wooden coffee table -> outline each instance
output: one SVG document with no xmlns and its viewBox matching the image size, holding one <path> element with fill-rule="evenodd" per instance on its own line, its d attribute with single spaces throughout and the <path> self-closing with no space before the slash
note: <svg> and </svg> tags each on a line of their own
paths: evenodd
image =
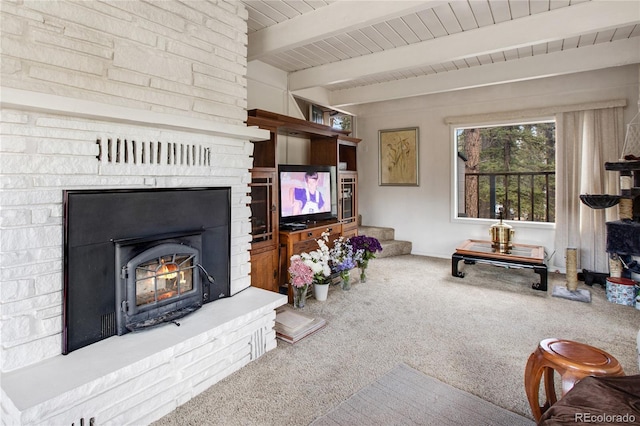
<svg viewBox="0 0 640 426">
<path fill-rule="evenodd" d="M 535 273 L 540 274 L 540 282 L 531 284 L 533 289 L 543 291 L 547 291 L 547 267 L 545 263 L 544 251 L 544 247 L 540 246 L 521 244 L 514 244 L 512 250 L 508 253 L 501 253 L 492 248 L 492 241 L 476 240 L 466 240 L 464 243 L 457 247 L 455 252 L 452 256 L 452 275 L 455 277 L 463 278 L 465 274 L 458 271 L 458 263 L 462 260 L 467 264 L 484 263 L 511 268 L 526 268 L 533 269 Z"/>
</svg>

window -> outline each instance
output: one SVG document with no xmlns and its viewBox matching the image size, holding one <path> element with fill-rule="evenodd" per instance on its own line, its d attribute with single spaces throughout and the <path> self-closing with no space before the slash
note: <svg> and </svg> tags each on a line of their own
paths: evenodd
<svg viewBox="0 0 640 426">
<path fill-rule="evenodd" d="M 555 121 L 550 119 L 533 122 L 493 125 L 458 127 L 454 129 L 456 153 L 457 217 L 476 218 L 498 218 L 501 213 L 504 219 L 537 222 L 555 222 Z"/>
</svg>

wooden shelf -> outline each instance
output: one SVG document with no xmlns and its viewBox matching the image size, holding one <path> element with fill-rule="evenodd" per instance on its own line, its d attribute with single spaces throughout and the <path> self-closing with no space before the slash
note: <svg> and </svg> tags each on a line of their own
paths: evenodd
<svg viewBox="0 0 640 426">
<path fill-rule="evenodd" d="M 251 232 L 252 240 L 250 253 L 251 259 L 251 268 L 252 286 L 274 291 L 279 291 L 279 266 L 277 253 L 278 249 L 278 223 L 277 210 L 278 200 L 276 195 L 277 187 L 277 174 L 274 168 L 255 168 L 251 170 L 252 180 L 249 186 L 252 201 L 250 205 L 251 213 Z"/>
<path fill-rule="evenodd" d="M 349 138 L 350 131 L 336 129 L 329 126 L 300 119 L 259 109 L 248 110 L 248 117 L 247 124 L 260 126 L 262 128 L 269 126 L 276 127 L 279 134 L 283 134 L 301 137 L 313 137 L 317 136 Z M 351 138 L 358 141 L 356 138 Z"/>
<path fill-rule="evenodd" d="M 331 228 L 331 241 L 342 235 L 346 237 L 357 235 L 357 147 L 361 140 L 350 136 L 351 132 L 264 110 L 254 109 L 248 112 L 247 125 L 259 127 L 270 131 L 271 135 L 270 139 L 262 141 L 254 141 L 252 184 L 256 193 L 263 196 L 252 202 L 252 220 L 256 218 L 253 229 L 257 234 L 252 233 L 253 239 L 251 252 L 252 272 L 252 286 L 276 290 L 272 284 L 275 275 L 279 285 L 289 282 L 287 270 L 291 255 L 314 250 L 318 248 L 316 241 L 327 228 Z M 338 172 L 338 222 L 312 224 L 308 229 L 296 231 L 278 230 L 277 215 L 278 208 L 277 153 L 278 138 L 281 134 L 309 140 L 309 165 L 334 166 Z M 269 188 L 270 196 L 264 196 L 259 187 L 264 185 L 259 179 L 271 179 Z M 261 227 L 263 217 L 270 217 L 275 210 L 274 223 Z M 271 271 L 275 259 L 280 271 L 276 274 Z"/>
</svg>

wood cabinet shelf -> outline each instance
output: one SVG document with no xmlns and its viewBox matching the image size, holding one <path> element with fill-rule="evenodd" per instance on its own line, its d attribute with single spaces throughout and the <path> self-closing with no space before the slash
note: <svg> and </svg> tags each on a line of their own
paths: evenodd
<svg viewBox="0 0 640 426">
<path fill-rule="evenodd" d="M 318 249 L 318 245 L 317 240 L 321 238 L 323 233 L 328 233 L 328 244 L 330 245 L 338 238 L 343 235 L 343 228 L 340 222 L 326 221 L 328 222 L 318 222 L 306 229 L 293 231 L 280 231 L 280 242 L 284 256 L 281 260 L 281 275 L 284 279 L 284 285 L 288 280 L 288 269 L 290 257 L 294 255 L 312 251 Z M 293 295 L 291 287 L 287 285 L 287 290 L 290 304 L 293 300 Z"/>
<path fill-rule="evenodd" d="M 277 292 L 279 288 L 279 261 L 277 253 L 278 249 L 278 221 L 277 212 L 278 200 L 276 195 L 277 187 L 277 175 L 275 169 L 269 168 L 263 169 L 255 168 L 251 170 L 252 179 L 249 185 L 251 200 L 251 249 L 250 253 L 251 265 L 252 285 L 261 288 Z M 252 277 L 256 277 L 255 283 Z"/>
<path fill-rule="evenodd" d="M 256 125 L 262 128 L 266 128 L 269 126 L 276 127 L 279 134 L 301 137 L 314 137 L 318 136 L 333 137 L 349 137 L 351 131 L 336 129 L 329 126 L 300 119 L 259 109 L 248 110 L 248 125 Z"/>
<path fill-rule="evenodd" d="M 278 291 L 280 286 L 286 285 L 288 278 L 287 272 L 290 255 L 317 249 L 316 241 L 329 224 L 332 230 L 331 240 L 343 235 L 347 237 L 357 235 L 357 149 L 360 139 L 350 136 L 350 132 L 292 117 L 259 109 L 249 110 L 246 125 L 259 127 L 270 131 L 270 140 L 252 142 L 254 146 L 251 191 L 251 232 L 252 238 L 251 259 L 252 267 L 251 278 L 252 286 Z M 278 189 L 277 172 L 278 166 L 277 151 L 278 137 L 284 135 L 308 140 L 309 145 L 309 165 L 335 166 L 338 173 L 338 220 L 332 224 L 322 223 L 312 225 L 307 229 L 299 231 L 280 231 L 278 224 Z"/>
</svg>

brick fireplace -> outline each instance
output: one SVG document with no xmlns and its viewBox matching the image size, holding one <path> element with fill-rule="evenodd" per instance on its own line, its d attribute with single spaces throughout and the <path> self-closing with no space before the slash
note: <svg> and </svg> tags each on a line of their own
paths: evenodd
<svg viewBox="0 0 640 426">
<path fill-rule="evenodd" d="M 250 211 L 247 197 L 253 141 L 269 138 L 268 132 L 245 126 L 247 99 L 246 63 L 247 14 L 241 2 L 225 0 L 169 0 L 153 2 L 52 0 L 29 2 L 2 2 L 2 102 L 0 150 L 0 237 L 1 425 L 148 424 L 276 346 L 273 326 L 276 307 L 287 302 L 284 296 L 250 287 Z M 226 253 L 207 253 L 208 235 L 204 233 L 194 240 L 191 225 L 169 229 L 168 242 L 155 244 L 157 235 L 140 225 L 104 244 L 112 251 L 117 247 L 148 270 L 156 259 L 185 274 L 184 281 L 158 269 L 151 281 L 139 280 L 141 291 L 125 301 L 128 305 L 123 333 L 112 332 L 112 313 L 122 309 L 107 301 L 98 324 L 79 331 L 81 344 L 63 356 L 63 331 L 71 318 L 65 317 L 67 296 L 78 297 L 81 305 L 101 291 L 112 298 L 114 286 L 86 291 L 81 279 L 80 292 L 65 293 L 65 195 L 74 192 L 179 191 L 190 188 L 225 188 L 229 198 Z M 192 295 L 209 282 L 199 264 L 215 278 L 217 299 L 172 323 L 133 332 L 124 331 L 146 321 L 147 304 L 174 313 L 174 307 L 155 301 L 168 295 Z M 81 262 L 100 271 L 97 275 L 115 275 L 115 263 L 98 263 L 90 252 Z M 128 244 L 133 240 L 150 250 L 150 258 L 138 258 L 138 248 Z M 215 269 L 215 261 L 228 265 L 222 276 Z M 101 229 L 108 219 L 94 221 L 90 227 Z M 169 252 L 155 253 L 156 246 Z"/>
<path fill-rule="evenodd" d="M 188 126 L 179 119 L 119 108 L 127 121 L 111 116 L 110 109 L 100 103 L 72 101 L 73 110 L 64 107 L 69 99 L 9 89 L 3 93 L 2 130 L 13 135 L 37 135 L 46 154 L 6 156 L 3 163 L 2 221 L 2 397 L 3 424 L 71 424 L 90 423 L 138 424 L 151 422 L 277 345 L 273 328 L 276 307 L 286 303 L 285 296 L 250 287 L 249 228 L 247 197 L 252 140 L 264 137 L 259 129 L 228 125 L 216 126 L 204 121 L 187 120 Z M 121 198 L 85 203 L 95 208 L 74 213 L 93 215 L 77 234 L 77 244 L 92 248 L 80 261 L 102 271 L 104 263 L 91 256 L 105 257 L 91 251 L 101 244 L 113 255 L 118 244 L 127 246 L 127 237 L 155 238 L 153 233 L 169 234 L 169 244 L 212 247 L 211 238 L 222 240 L 209 251 L 202 249 L 199 272 L 213 274 L 223 290 L 216 288 L 215 301 L 180 319 L 180 327 L 170 324 L 98 340 L 63 355 L 64 250 L 63 201 L 65 194 L 117 194 Z M 154 162 L 124 156 L 125 149 L 107 141 L 131 141 L 161 154 Z M 204 188 L 214 199 L 196 200 L 172 214 L 167 206 L 183 202 L 176 195 Z M 142 223 L 133 222 L 120 234 L 108 230 L 111 218 L 138 216 Z M 144 209 L 128 206 L 123 194 L 142 193 Z M 225 218 L 219 232 L 212 207 L 220 204 L 223 211 L 215 216 Z M 175 144 L 176 162 L 160 146 L 167 146 Z M 165 192 L 172 195 L 164 202 L 154 204 L 153 199 Z M 83 298 L 96 293 L 96 289 L 78 293 Z M 154 230 L 157 221 L 171 226 Z M 114 277 L 114 263 L 109 263 L 109 276 Z M 177 234 L 193 231 L 197 238 Z M 153 210 L 160 219 L 149 216 Z M 95 238 L 107 241 L 97 244 Z M 37 99 L 37 106 L 28 99 Z"/>
</svg>

